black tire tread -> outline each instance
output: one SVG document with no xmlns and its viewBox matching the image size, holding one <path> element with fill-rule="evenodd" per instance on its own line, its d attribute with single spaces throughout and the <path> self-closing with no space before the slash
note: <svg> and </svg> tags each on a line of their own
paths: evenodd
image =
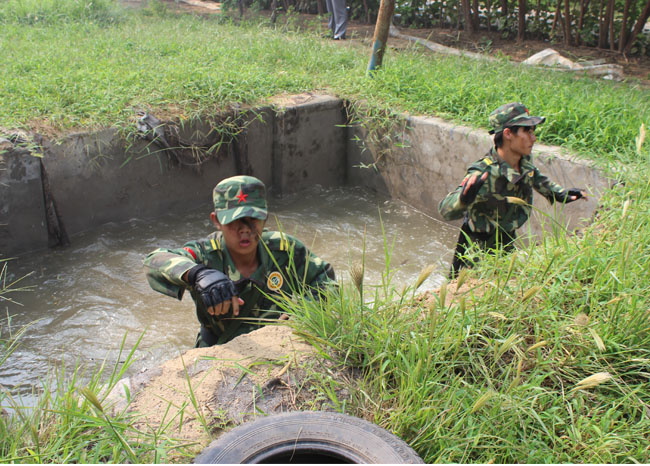
<svg viewBox="0 0 650 466">
<path fill-rule="evenodd" d="M 293 442 L 297 445 L 301 443 L 320 444 L 328 451 L 333 452 L 342 457 L 348 458 L 351 462 L 366 463 L 424 463 L 415 451 L 403 441 L 391 433 L 374 424 L 359 418 L 334 412 L 294 412 L 261 418 L 234 428 L 210 444 L 194 461 L 195 463 L 214 464 L 255 462 L 255 457 L 261 452 Z"/>
</svg>

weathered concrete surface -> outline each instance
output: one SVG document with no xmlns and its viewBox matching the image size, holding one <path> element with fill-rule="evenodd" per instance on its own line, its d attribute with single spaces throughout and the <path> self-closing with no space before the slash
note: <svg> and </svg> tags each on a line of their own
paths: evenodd
<svg viewBox="0 0 650 466">
<path fill-rule="evenodd" d="M 164 126 L 165 137 L 170 147 L 141 138 L 128 142 L 114 128 L 96 132 L 72 134 L 57 142 L 46 140 L 42 142 L 43 164 L 49 183 L 48 195 L 56 200 L 58 219 L 69 236 L 112 222 L 118 222 L 134 218 L 152 218 L 168 212 L 181 212 L 194 208 L 209 209 L 212 189 L 219 180 L 237 174 L 253 175 L 264 181 L 272 195 L 297 192 L 310 185 L 336 186 L 345 184 L 346 127 L 343 102 L 338 98 L 313 94 L 303 94 L 276 99 L 270 106 L 253 109 L 234 109 L 227 115 L 215 117 L 215 123 L 193 120 Z M 8 180 L 12 187 L 11 196 L 4 196 L 0 202 L 0 209 L 12 218 L 11 233 L 6 226 L 0 238 L 0 251 L 14 254 L 47 246 L 47 227 L 44 240 L 34 241 L 31 235 L 19 233 L 41 223 L 46 227 L 42 196 L 25 196 L 22 191 L 35 188 L 18 186 L 27 179 L 16 176 Z M 224 138 L 214 129 L 220 126 L 241 131 L 235 139 Z M 40 183 L 36 176 L 31 182 Z"/>
<path fill-rule="evenodd" d="M 401 199 L 435 218 L 442 220 L 437 208 L 439 201 L 462 181 L 468 165 L 484 156 L 492 146 L 492 139 L 486 131 L 456 125 L 437 118 L 409 117 L 405 130 L 393 135 L 394 143 L 387 153 L 369 142 L 364 149 L 350 138 L 348 146 L 348 162 L 349 180 L 351 184 L 367 186 L 380 190 L 384 189 L 393 197 Z M 537 167 L 552 180 L 565 187 L 585 188 L 590 195 L 588 201 L 579 201 L 563 206 L 561 210 L 551 205 L 540 195 L 535 196 L 534 205 L 535 209 L 532 219 L 523 230 L 530 229 L 536 235 L 540 235 L 542 231 L 550 229 L 554 218 L 567 225 L 569 230 L 580 228 L 584 219 L 590 219 L 597 206 L 601 193 L 608 188 L 608 181 L 597 169 L 564 153 L 558 148 L 536 145 L 533 154 Z M 376 170 L 372 168 L 352 168 L 361 164 L 369 165 L 377 159 Z M 356 135 L 362 140 L 369 140 L 363 130 L 356 128 Z M 451 222 L 460 226 L 462 220 Z"/>
<path fill-rule="evenodd" d="M 56 220 L 69 236 L 113 222 L 135 218 L 152 218 L 168 212 L 179 213 L 194 208 L 209 209 L 212 189 L 220 179 L 237 174 L 254 175 L 266 183 L 272 195 L 293 193 L 315 184 L 324 186 L 357 185 L 364 186 L 402 200 L 438 219 L 438 202 L 462 180 L 467 165 L 486 153 L 492 143 L 486 131 L 458 126 L 436 118 L 410 117 L 391 143 L 381 137 L 383 148 L 368 142 L 364 152 L 355 139 L 368 139 L 363 129 L 346 126 L 345 103 L 334 97 L 307 93 L 302 95 L 278 97 L 269 106 L 245 110 L 235 109 L 228 115 L 215 117 L 215 122 L 189 121 L 164 127 L 171 150 L 163 150 L 159 144 L 141 138 L 129 143 L 114 129 L 69 135 L 59 143 L 43 141 L 43 165 L 48 182 L 48 207 L 56 200 Z M 7 168 L 0 175 L 0 253 L 7 256 L 48 246 L 48 228 L 52 223 L 52 209 L 45 209 L 38 160 L 25 154 L 11 156 L 13 148 L 1 159 Z M 579 227 L 581 219 L 590 219 L 607 182 L 602 175 L 585 163 L 574 160 L 553 148 L 537 146 L 536 163 L 551 179 L 566 187 L 586 188 L 591 194 L 589 202 L 574 202 L 558 213 L 539 195 L 534 206 L 540 210 L 528 225 L 538 235 L 541 231 L 541 223 L 551 224 L 549 215 L 567 222 L 570 230 Z M 236 140 L 223 139 L 216 129 L 219 125 L 240 128 Z M 375 168 L 360 168 L 376 161 Z"/>
<path fill-rule="evenodd" d="M 280 195 L 297 192 L 315 184 L 326 186 L 338 186 L 346 184 L 345 161 L 347 132 L 345 111 L 341 100 L 333 97 L 308 94 L 302 94 L 279 102 L 280 106 L 276 115 L 274 128 L 273 163 L 273 185 L 276 193 Z"/>
<path fill-rule="evenodd" d="M 0 257 L 6 257 L 22 251 L 42 249 L 48 247 L 48 237 L 43 189 L 41 177 L 40 159 L 32 155 L 24 149 L 15 149 L 9 141 L 3 140 L 0 149 Z"/>
<path fill-rule="evenodd" d="M 69 236 L 111 222 L 117 222 L 136 217 L 151 218 L 166 212 L 194 207 L 205 206 L 208 210 L 212 189 L 218 179 L 235 174 L 234 160 L 221 153 L 198 164 L 187 153 L 175 157 L 166 152 L 162 152 L 156 144 L 137 140 L 128 151 L 125 142 L 115 130 L 109 129 L 100 132 L 70 135 L 61 144 L 45 143 L 44 148 L 44 165 L 48 175 L 52 194 L 57 201 L 60 214 Z"/>
</svg>

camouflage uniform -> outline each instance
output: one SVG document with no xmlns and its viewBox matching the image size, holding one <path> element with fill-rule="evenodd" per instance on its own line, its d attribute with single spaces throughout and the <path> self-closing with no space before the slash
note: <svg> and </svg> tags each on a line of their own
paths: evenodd
<svg viewBox="0 0 650 466">
<path fill-rule="evenodd" d="M 470 265 L 462 258 L 470 242 L 477 243 L 481 249 L 488 250 L 500 246 L 510 250 L 516 237 L 516 232 L 528 219 L 532 209 L 533 189 L 539 192 L 552 203 L 557 200 L 565 200 L 567 193 L 565 189 L 551 181 L 538 170 L 533 163 L 530 154 L 520 159 L 520 173 L 498 156 L 496 149 L 492 148 L 486 156 L 469 166 L 463 182 L 440 202 L 439 211 L 446 220 L 464 219 L 452 265 L 451 277 L 463 266 Z M 531 117 L 523 105 L 515 103 L 502 106 L 490 115 L 491 133 L 503 131 L 504 128 L 514 126 L 533 126 L 544 122 L 544 117 Z M 473 202 L 468 205 L 463 204 L 460 199 L 464 187 L 463 183 L 473 175 L 479 177 L 485 172 L 489 173 L 486 181 L 480 188 Z"/>
<path fill-rule="evenodd" d="M 288 295 L 309 293 L 317 295 L 318 289 L 335 283 L 334 271 L 330 265 L 313 254 L 297 239 L 279 232 L 271 232 L 264 230 L 257 247 L 258 269 L 248 278 L 243 278 L 237 269 L 225 244 L 222 233 L 218 231 L 203 239 L 186 243 L 182 248 L 172 249 L 160 248 L 147 255 L 144 261 L 148 282 L 154 290 L 180 300 L 188 287 L 196 306 L 196 313 L 202 328 L 197 340 L 197 347 L 224 343 L 239 335 L 250 332 L 261 325 L 255 320 L 278 318 L 281 314 L 271 298 L 284 294 Z M 245 302 L 239 309 L 239 317 L 232 317 L 232 308 L 227 315 L 216 316 L 210 315 L 196 290 L 181 278 L 198 263 L 224 273 L 234 282 L 237 294 Z M 266 219 L 267 215 L 264 188 L 260 181 L 250 177 L 234 177 L 229 179 L 238 187 L 234 192 L 231 185 L 224 190 L 219 188 L 223 182 L 216 187 L 213 193 L 217 216 L 221 224 L 226 224 L 238 218 L 247 217 Z M 244 199 L 245 207 L 240 207 L 240 199 Z"/>
</svg>

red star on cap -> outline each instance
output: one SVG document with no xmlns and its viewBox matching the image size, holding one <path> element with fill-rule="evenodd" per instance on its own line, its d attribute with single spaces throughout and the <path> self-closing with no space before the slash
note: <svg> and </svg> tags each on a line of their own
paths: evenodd
<svg viewBox="0 0 650 466">
<path fill-rule="evenodd" d="M 239 201 L 238 200 L 238 204 L 242 202 L 247 202 L 247 198 L 248 194 L 244 194 L 240 188 L 240 192 L 236 197 Z"/>
</svg>

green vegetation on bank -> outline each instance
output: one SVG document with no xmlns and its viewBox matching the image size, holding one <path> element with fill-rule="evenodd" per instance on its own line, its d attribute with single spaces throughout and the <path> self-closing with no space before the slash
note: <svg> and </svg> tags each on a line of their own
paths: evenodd
<svg viewBox="0 0 650 466">
<path fill-rule="evenodd" d="M 61 369 L 39 388 L 35 404 L 31 406 L 0 387 L 0 463 L 57 464 L 84 463 L 168 463 L 170 454 L 174 453 L 177 457 L 188 456 L 184 443 L 171 437 L 164 426 L 146 431 L 135 427 L 137 418 L 123 408 L 114 412 L 115 404 L 107 401 L 107 396 L 123 376 L 133 361 L 133 357 L 137 344 L 130 352 L 125 350 L 123 340 L 120 354 L 125 360 L 108 372 L 103 366 L 87 375 L 79 364 L 70 374 Z M 3 319 L 0 323 L 0 366 L 19 347 L 21 335 L 30 330 L 24 327 L 12 334 L 10 322 Z M 0 300 L 7 289 L 0 287 Z"/>
<path fill-rule="evenodd" d="M 383 284 L 363 283 L 362 267 L 351 272 L 358 288 L 347 286 L 325 306 L 303 301 L 285 304 L 294 317 L 289 322 L 331 360 L 362 375 L 350 388 L 352 399 L 343 403 L 326 380 L 323 391 L 349 413 L 370 419 L 403 437 L 428 462 L 650 462 L 647 433 L 650 427 L 650 235 L 649 141 L 638 149 L 639 126 L 650 124 L 650 93 L 633 83 L 620 84 L 512 65 L 434 56 L 417 51 L 387 54 L 383 70 L 370 80 L 365 74 L 368 51 L 298 32 L 290 23 L 283 27 L 235 26 L 220 18 L 175 17 L 154 1 L 142 12 L 120 10 L 115 2 L 93 2 L 92 10 L 72 7 L 91 4 L 78 0 L 44 2 L 12 0 L 0 4 L 0 126 L 9 129 L 39 127 L 44 123 L 61 129 L 131 124 L 135 111 L 143 108 L 186 116 L 212 114 L 234 103 L 257 104 L 281 92 L 325 91 L 365 105 L 358 118 L 370 125 L 392 110 L 434 115 L 485 128 L 488 111 L 507 101 L 520 100 L 550 120 L 539 128 L 542 142 L 577 149 L 597 161 L 618 162 L 621 184 L 605 194 L 594 223 L 576 236 L 558 230 L 538 244 L 502 257 L 486 257 L 478 268 L 460 275 L 464 286 L 456 293 L 455 285 L 442 288 L 440 299 L 417 301 L 417 283 L 405 290 L 392 287 L 389 254 Z M 0 462 L 165 462 L 177 444 L 164 430 L 140 433 L 129 416 L 105 414 L 101 372 L 89 378 L 62 374 L 32 409 L 22 408 L 0 391 L 0 404 L 13 412 L 0 416 Z M 0 336 L 0 361 L 15 348 L 15 337 Z M 113 385 L 124 372 L 116 369 L 107 379 Z M 1 280 L 0 300 L 12 290 Z"/>
<path fill-rule="evenodd" d="M 502 257 L 486 257 L 479 268 L 461 273 L 458 283 L 445 286 L 430 300 L 413 300 L 420 279 L 408 289 L 390 287 L 391 268 L 387 266 L 384 284 L 364 284 L 360 267 L 350 273 L 360 290 L 350 289 L 324 306 L 305 301 L 284 304 L 293 317 L 289 322 L 327 358 L 344 368 L 353 368 L 362 374 L 360 382 L 353 384 L 351 401 L 337 400 L 332 382 L 324 382 L 322 391 L 335 398 L 334 406 L 345 406 L 348 412 L 371 420 L 404 438 L 428 463 L 649 463 L 648 434 L 650 427 L 650 241 L 646 232 L 650 226 L 650 184 L 646 176 L 634 176 L 604 196 L 597 221 L 576 237 L 560 231 L 546 237 L 541 243 Z"/>
<path fill-rule="evenodd" d="M 492 63 L 454 57 L 435 56 L 415 48 L 408 52 L 386 54 L 384 69 L 371 80 L 366 75 L 368 49 L 322 40 L 317 34 L 300 32 L 291 14 L 275 30 L 264 23 L 237 26 L 220 16 L 202 17 L 172 15 L 158 1 L 141 11 L 119 11 L 113 2 L 86 2 L 79 0 L 43 3 L 54 5 L 98 4 L 93 13 L 75 19 L 73 8 L 53 7 L 40 13 L 42 20 L 28 22 L 27 5 L 34 9 L 39 2 L 13 0 L 0 5 L 0 21 L 3 31 L 0 41 L 0 127 L 26 129 L 47 124 L 59 129 L 130 125 L 138 108 L 186 116 L 199 114 L 213 115 L 232 104 L 262 104 L 275 94 L 311 91 L 329 92 L 376 110 L 409 112 L 415 114 L 435 115 L 478 127 L 486 127 L 487 113 L 505 101 L 520 100 L 550 120 L 540 128 L 541 142 L 576 149 L 597 160 L 629 161 L 635 157 L 634 140 L 641 124 L 650 125 L 650 92 L 636 85 L 624 85 L 591 78 L 578 79 L 572 74 L 533 69 L 504 62 Z"/>
</svg>

